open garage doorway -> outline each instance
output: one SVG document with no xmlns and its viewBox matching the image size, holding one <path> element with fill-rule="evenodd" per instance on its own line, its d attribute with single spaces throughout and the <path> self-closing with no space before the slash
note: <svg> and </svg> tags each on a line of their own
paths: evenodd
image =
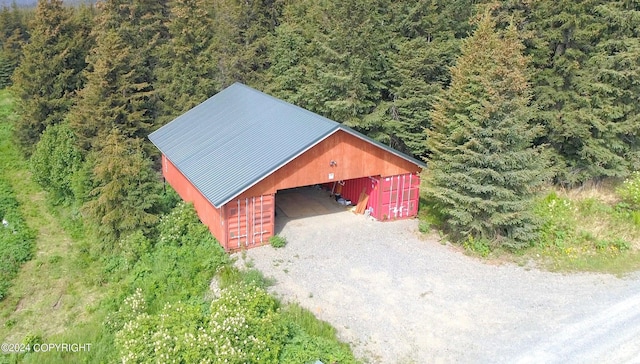
<svg viewBox="0 0 640 364">
<path fill-rule="evenodd" d="M 277 191 L 275 204 L 276 210 L 275 228 L 276 234 L 280 232 L 284 226 L 291 221 L 324 215 L 346 213 L 352 214 L 349 210 L 354 207 L 343 201 L 338 202 L 337 196 L 330 189 L 325 186 L 315 185 L 281 190 Z"/>
</svg>

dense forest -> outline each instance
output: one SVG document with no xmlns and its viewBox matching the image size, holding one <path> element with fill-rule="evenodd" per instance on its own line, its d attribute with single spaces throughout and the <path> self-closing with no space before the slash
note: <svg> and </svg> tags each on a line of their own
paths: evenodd
<svg viewBox="0 0 640 364">
<path fill-rule="evenodd" d="M 521 45 L 509 44 L 523 60 L 523 87 L 527 87 L 518 111 L 525 114 L 525 128 L 534 129 L 530 146 L 544 150 L 553 182 L 570 186 L 607 177 L 625 177 L 640 167 L 638 120 L 639 5 L 633 1 L 509 1 L 491 4 L 475 1 L 356 1 L 339 3 L 326 1 L 192 1 L 105 1 L 92 6 L 65 7 L 60 1 L 40 1 L 34 14 L 7 7 L 0 13 L 1 83 L 12 86 L 19 100 L 20 118 L 14 133 L 25 154 L 33 158 L 34 170 L 44 186 L 66 202 L 83 205 L 85 212 L 103 227 L 105 237 L 112 240 L 155 223 L 159 203 L 154 162 L 158 155 L 145 138 L 150 132 L 234 82 L 242 82 L 350 126 L 401 151 L 429 160 L 431 152 L 426 131 L 434 125 L 434 107 L 452 84 L 452 70 L 466 40 L 477 26 L 477 13 L 489 6 L 493 23 L 489 32 L 501 35 L 508 27 Z M 467 45 L 471 52 L 484 46 L 477 42 Z M 116 216 L 112 213 L 115 205 L 124 210 Z M 485 61 L 500 62 L 495 53 Z M 134 178 L 127 169 L 141 171 Z M 494 52 L 512 51 L 498 48 Z"/>
<path fill-rule="evenodd" d="M 493 95 L 455 93 L 454 66 L 466 52 L 488 50 L 482 40 L 471 37 L 484 11 L 491 19 L 485 34 L 511 40 L 489 51 L 478 68 L 462 71 L 480 75 L 477 80 L 461 79 L 463 89 L 474 82 L 483 87 L 513 87 L 504 91 L 504 102 L 520 96 L 521 100 L 508 106 L 505 117 L 519 117 L 526 138 L 513 143 L 536 150 L 531 161 L 544 161 L 537 167 L 522 162 L 524 167 L 550 171 L 546 177 L 557 184 L 571 186 L 608 177 L 625 177 L 640 167 L 638 91 L 640 6 L 635 1 L 511 1 L 485 4 L 479 1 L 290 1 L 104 1 L 92 6 L 67 7 L 60 1 L 40 1 L 33 15 L 6 7 L 0 15 L 2 83 L 12 84 L 21 116 L 14 133 L 25 154 L 31 157 L 36 178 L 62 202 L 81 205 L 84 213 L 101 227 L 106 242 L 154 225 L 161 207 L 155 166 L 158 155 L 146 138 L 149 133 L 237 80 L 350 126 L 397 149 L 426 160 L 448 152 L 435 146 L 427 131 L 451 120 L 451 115 L 441 115 L 435 107 L 445 99 L 464 109 L 492 100 Z M 517 81 L 508 78 L 511 67 L 520 67 Z M 503 59 L 517 57 L 519 65 L 502 65 Z M 450 122 L 441 132 L 450 133 L 454 125 Z"/>
<path fill-rule="evenodd" d="M 171 234 L 165 216 L 184 222 L 194 217 L 176 206 L 175 196 L 165 193 L 158 169 L 159 153 L 146 138 L 150 133 L 234 82 L 241 82 L 349 126 L 381 142 L 427 162 L 425 178 L 427 199 L 453 240 L 486 239 L 513 250 L 535 245 L 541 223 L 534 212 L 536 194 L 542 186 L 572 187 L 613 178 L 628 179 L 624 209 L 635 211 L 639 202 L 640 137 L 640 3 L 635 0 L 511 0 L 496 2 L 473 0 L 346 0 L 342 1 L 314 0 L 104 0 L 94 4 L 68 6 L 60 0 L 39 1 L 33 10 L 5 6 L 0 13 L 0 86 L 8 88 L 15 98 L 18 117 L 13 127 L 13 138 L 28 161 L 33 177 L 48 193 L 52 204 L 68 207 L 99 235 L 92 249 L 97 254 L 121 254 L 125 265 L 133 265 L 154 247 L 168 251 L 183 243 L 151 243 Z M 250 295 L 239 299 L 264 305 L 265 316 L 247 318 L 266 330 L 276 315 L 273 302 L 255 292 Z M 119 325 L 120 347 L 136 353 L 135 342 L 124 340 L 139 335 L 135 327 Z M 139 323 L 158 327 L 160 315 Z M 182 307 L 195 320 L 203 320 L 188 307 Z M 170 309 L 159 307 L 157 316 Z"/>
</svg>

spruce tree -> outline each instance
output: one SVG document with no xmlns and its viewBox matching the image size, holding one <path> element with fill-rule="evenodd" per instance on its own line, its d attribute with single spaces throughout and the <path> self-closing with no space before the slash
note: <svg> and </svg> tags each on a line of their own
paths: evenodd
<svg viewBox="0 0 640 364">
<path fill-rule="evenodd" d="M 161 125 L 197 105 L 220 90 L 217 73 L 216 56 L 210 50 L 214 37 L 213 0 L 176 0 L 171 2 L 170 15 L 167 26 L 170 40 L 162 45 L 158 52 L 159 62 L 155 72 L 157 76 L 156 86 L 161 104 Z"/>
<path fill-rule="evenodd" d="M 17 67 L 22 56 L 22 46 L 26 43 L 29 38 L 27 21 L 24 10 L 20 10 L 14 2 L 10 8 L 4 6 L 0 12 L 0 89 L 12 85 L 11 78 L 16 67 Z"/>
<path fill-rule="evenodd" d="M 606 26 L 603 38 L 599 41 L 586 64 L 589 70 L 588 87 L 590 106 L 597 120 L 592 127 L 593 141 L 584 146 L 589 164 L 587 171 L 590 176 L 626 176 L 634 170 L 640 170 L 640 82 L 640 9 L 640 3 L 633 1 L 613 1 L 603 3 L 595 8 L 595 12 Z"/>
<path fill-rule="evenodd" d="M 82 156 L 76 145 L 75 135 L 66 123 L 62 123 L 48 126 L 43 133 L 31 156 L 29 165 L 32 172 L 34 180 L 38 183 L 46 190 L 50 192 L 54 203 L 71 203 L 75 202 L 75 195 L 73 185 L 73 180 L 77 172 L 81 169 L 83 161 Z"/>
<path fill-rule="evenodd" d="M 412 1 L 399 1 L 394 4 L 394 16 L 392 23 L 397 45 L 392 57 L 394 71 L 395 83 L 391 90 L 393 96 L 391 100 L 382 102 L 376 107 L 376 111 L 366 117 L 365 121 L 370 124 L 369 130 L 379 130 L 377 139 L 397 149 L 420 158 L 426 156 L 427 152 L 424 140 L 424 130 L 430 126 L 430 113 L 437 96 L 443 88 L 448 86 L 450 79 L 449 67 L 453 65 L 459 53 L 459 44 L 461 39 L 467 36 L 470 29 L 469 18 L 473 14 L 467 0 L 461 1 L 423 0 L 418 2 Z"/>
<path fill-rule="evenodd" d="M 90 191 L 84 206 L 88 218 L 98 224 L 103 238 L 108 242 L 139 229 L 145 230 L 158 219 L 153 210 L 158 202 L 157 189 L 157 175 L 153 170 L 150 155 L 157 152 L 145 138 L 158 126 L 159 107 L 155 87 L 155 69 L 158 64 L 158 50 L 168 37 L 164 23 L 167 13 L 166 3 L 162 1 L 140 0 L 133 1 L 109 0 L 98 5 L 100 12 L 94 30 L 96 44 L 87 58 L 88 68 L 86 86 L 80 91 L 77 104 L 69 115 L 70 125 L 78 138 L 78 143 L 86 161 L 76 183 L 80 192 L 89 185 L 95 187 Z M 91 171 L 89 184 L 85 174 L 87 170 Z"/>
<path fill-rule="evenodd" d="M 30 40 L 23 48 L 23 59 L 13 75 L 14 90 L 18 100 L 18 108 L 20 117 L 16 123 L 15 132 L 18 142 L 26 154 L 30 154 L 46 127 L 60 123 L 73 105 L 75 92 L 83 87 L 84 79 L 80 74 L 86 66 L 85 58 L 91 45 L 90 33 L 91 23 L 75 21 L 73 10 L 64 6 L 61 0 L 40 0 L 38 4 L 33 22 Z"/>
<path fill-rule="evenodd" d="M 158 63 L 156 50 L 166 41 L 167 35 L 166 28 L 163 22 L 166 16 L 166 4 L 161 1 L 130 1 L 111 0 L 99 4 L 101 13 L 97 18 L 93 34 L 96 38 L 96 44 L 87 57 L 89 63 L 86 86 L 80 91 L 77 105 L 70 114 L 70 124 L 78 137 L 81 148 L 86 152 L 92 149 L 115 128 L 120 129 L 124 136 L 134 138 L 144 138 L 158 126 L 159 106 L 154 86 L 155 80 L 155 69 Z M 150 145 L 147 150 L 152 150 Z"/>
<path fill-rule="evenodd" d="M 123 134 L 118 128 L 113 128 L 100 143 L 100 148 L 92 153 L 91 159 L 95 160 L 92 175 L 93 183 L 96 187 L 90 192 L 91 200 L 85 204 L 84 209 L 88 214 L 89 219 L 97 225 L 103 239 L 107 242 L 113 242 L 122 237 L 139 230 L 145 232 L 158 221 L 158 217 L 153 212 L 159 201 L 159 185 L 156 173 L 152 169 L 151 160 L 144 152 L 144 144 L 140 139 L 130 138 Z"/>
<path fill-rule="evenodd" d="M 380 101 L 389 99 L 389 89 L 394 81 L 390 56 L 392 40 L 389 24 L 389 0 L 370 1 L 350 0 L 339 3 L 328 1 L 303 1 L 287 4 L 282 23 L 273 44 L 272 68 L 269 76 L 273 92 L 277 95 L 308 109 L 335 120 L 364 131 L 378 126 L 368 124 L 361 119 L 373 111 Z M 297 49 L 302 44 L 303 50 Z"/>
<path fill-rule="evenodd" d="M 267 41 L 272 34 L 277 24 L 283 2 L 278 0 L 219 0 L 212 2 L 213 26 L 211 30 L 213 41 L 207 52 L 213 55 L 216 67 L 216 83 L 223 88 L 237 81 L 256 86 L 261 86 L 265 71 L 269 66 L 269 60 L 267 50 Z"/>
<path fill-rule="evenodd" d="M 428 133 L 427 145 L 431 154 L 427 179 L 429 191 L 446 217 L 447 227 L 455 238 L 487 239 L 506 247 L 518 248 L 535 241 L 537 224 L 530 210 L 535 191 L 544 181 L 545 160 L 540 150 L 531 146 L 539 131 L 528 123 L 534 110 L 530 106 L 530 93 L 527 77 L 527 59 L 522 55 L 523 47 L 514 26 L 503 32 L 496 31 L 494 20 L 488 9 L 478 20 L 477 28 L 471 37 L 463 41 L 461 55 L 451 70 L 452 78 L 451 85 L 437 102 L 431 116 L 432 126 Z"/>
<path fill-rule="evenodd" d="M 600 0 L 560 0 L 533 2 L 523 7 L 527 17 L 522 26 L 533 34 L 528 42 L 528 51 L 532 56 L 534 70 L 532 80 L 535 104 L 539 110 L 534 121 L 545 126 L 545 133 L 536 143 L 549 145 L 554 153 L 556 182 L 566 185 L 575 185 L 589 180 L 610 176 L 626 176 L 632 164 L 637 164 L 637 129 L 634 125 L 634 101 L 622 95 L 633 94 L 634 64 L 634 35 L 637 31 L 637 3 L 624 1 L 605 2 Z"/>
</svg>

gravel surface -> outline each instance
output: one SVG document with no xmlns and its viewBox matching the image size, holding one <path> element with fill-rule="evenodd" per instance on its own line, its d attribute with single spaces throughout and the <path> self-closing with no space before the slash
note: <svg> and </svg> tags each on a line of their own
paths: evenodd
<svg viewBox="0 0 640 364">
<path fill-rule="evenodd" d="M 493 265 L 465 255 L 454 247 L 441 244 L 436 237 L 421 237 L 417 230 L 417 220 L 407 220 L 381 223 L 347 211 L 294 220 L 279 216 L 280 232 L 289 242 L 285 248 L 277 249 L 267 246 L 249 250 L 245 258 L 268 277 L 274 277 L 277 283 L 270 289 L 284 300 L 297 302 L 336 327 L 341 339 L 351 344 L 357 357 L 366 362 L 381 363 L 640 363 L 640 273 L 623 279 L 601 274 L 557 274 L 509 264 Z M 239 264 L 244 265 L 238 253 Z"/>
</svg>

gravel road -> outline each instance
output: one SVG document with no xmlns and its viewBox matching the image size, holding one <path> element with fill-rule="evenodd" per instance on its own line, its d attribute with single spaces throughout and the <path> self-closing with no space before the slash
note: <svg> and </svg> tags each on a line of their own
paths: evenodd
<svg viewBox="0 0 640 364">
<path fill-rule="evenodd" d="M 285 248 L 275 249 L 269 246 L 249 250 L 245 257 L 267 276 L 275 278 L 277 283 L 270 289 L 285 300 L 297 302 L 337 328 L 341 339 L 351 344 L 357 357 L 372 363 L 640 363 L 640 273 L 623 279 L 601 274 L 557 274 L 509 264 L 493 265 L 465 255 L 454 247 L 441 244 L 436 237 L 421 237 L 417 230 L 417 220 L 409 220 L 381 223 L 346 211 L 325 215 L 287 221 L 280 217 L 281 233 L 289 242 Z"/>
</svg>

